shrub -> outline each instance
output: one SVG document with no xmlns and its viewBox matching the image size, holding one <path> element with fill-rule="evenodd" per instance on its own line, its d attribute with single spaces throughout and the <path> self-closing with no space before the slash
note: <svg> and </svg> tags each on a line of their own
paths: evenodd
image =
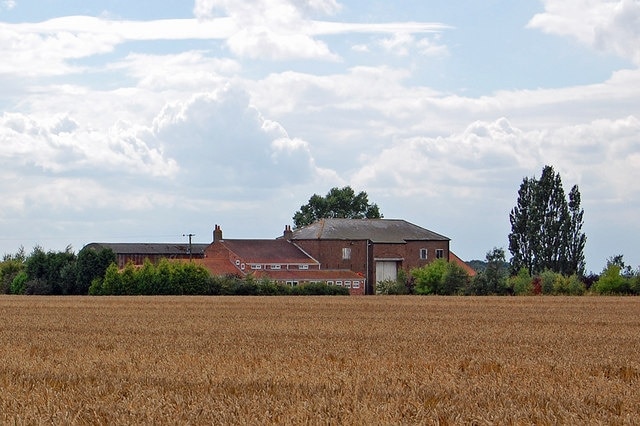
<svg viewBox="0 0 640 426">
<path fill-rule="evenodd" d="M 540 275 L 541 282 L 542 294 L 549 295 L 554 293 L 554 284 L 558 275 L 560 275 L 550 269 L 545 269 Z"/>
<path fill-rule="evenodd" d="M 26 285 L 28 278 L 26 271 L 20 271 L 15 277 L 11 283 L 10 290 L 10 294 L 26 294 Z"/>
<path fill-rule="evenodd" d="M 531 277 L 527 268 L 523 268 L 519 270 L 518 274 L 509 278 L 509 283 L 513 290 L 515 295 L 534 295 L 534 289 Z"/>
<path fill-rule="evenodd" d="M 584 294 L 585 290 L 585 286 L 575 274 L 569 277 L 564 276 L 560 274 L 556 274 L 555 280 L 553 286 L 553 294 L 560 295 L 580 295 Z"/>
<path fill-rule="evenodd" d="M 408 290 L 405 283 L 398 280 L 387 279 L 376 283 L 375 286 L 375 291 L 377 295 L 398 295 L 407 294 Z"/>
<path fill-rule="evenodd" d="M 624 277 L 620 275 L 621 269 L 619 265 L 611 263 L 607 267 L 603 272 L 598 281 L 591 287 L 594 291 L 600 294 L 605 294 L 609 295 L 614 294 L 629 294 L 631 291 L 629 284 L 630 279 Z"/>
<path fill-rule="evenodd" d="M 454 263 L 448 262 L 444 259 L 439 259 L 423 267 L 413 269 L 411 273 L 415 281 L 415 290 L 417 294 L 429 294 L 448 295 L 459 294 L 464 288 L 468 287 L 470 278 L 464 269 Z"/>
</svg>

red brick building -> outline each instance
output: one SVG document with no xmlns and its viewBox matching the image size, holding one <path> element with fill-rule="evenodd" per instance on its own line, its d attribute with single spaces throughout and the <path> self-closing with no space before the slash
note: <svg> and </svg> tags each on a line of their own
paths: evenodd
<svg viewBox="0 0 640 426">
<path fill-rule="evenodd" d="M 216 224 L 213 235 L 213 242 L 205 249 L 203 258 L 194 260 L 204 266 L 212 273 L 216 275 L 223 275 L 230 274 L 244 277 L 250 274 L 257 278 L 266 278 L 279 283 L 294 286 L 306 283 L 318 282 L 347 287 L 352 295 L 360 295 L 365 293 L 366 285 L 364 276 L 345 268 L 321 268 L 320 262 L 305 252 L 293 242 L 282 238 L 270 240 L 250 239 L 224 239 L 221 227 Z"/>
<path fill-rule="evenodd" d="M 322 219 L 310 225 L 294 230 L 287 227 L 283 239 L 289 240 L 320 262 L 322 269 L 348 269 L 360 274 L 366 278 L 367 286 L 365 294 L 374 294 L 374 283 L 389 279 L 396 279 L 398 271 L 402 268 L 408 275 L 411 269 L 423 266 L 439 257 L 450 261 L 449 238 L 403 220 L 387 219 Z"/>
</svg>

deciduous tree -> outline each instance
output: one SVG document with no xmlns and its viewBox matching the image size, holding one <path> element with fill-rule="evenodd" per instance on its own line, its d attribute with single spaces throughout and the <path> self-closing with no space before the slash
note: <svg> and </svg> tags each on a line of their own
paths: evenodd
<svg viewBox="0 0 640 426">
<path fill-rule="evenodd" d="M 322 218 L 350 218 L 354 219 L 365 218 L 379 218 L 383 217 L 375 203 L 370 204 L 368 200 L 368 196 L 366 192 L 362 191 L 357 194 L 349 185 L 342 188 L 333 187 L 324 197 L 315 194 L 310 198 L 308 203 L 302 206 L 293 216 L 294 226 L 298 228 L 311 224 Z"/>
</svg>

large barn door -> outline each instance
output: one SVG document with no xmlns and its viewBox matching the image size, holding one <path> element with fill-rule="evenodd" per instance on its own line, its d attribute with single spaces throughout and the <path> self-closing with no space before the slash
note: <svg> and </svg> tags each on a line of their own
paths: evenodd
<svg viewBox="0 0 640 426">
<path fill-rule="evenodd" d="M 376 282 L 379 282 L 387 280 L 397 280 L 397 261 L 376 261 Z"/>
</svg>

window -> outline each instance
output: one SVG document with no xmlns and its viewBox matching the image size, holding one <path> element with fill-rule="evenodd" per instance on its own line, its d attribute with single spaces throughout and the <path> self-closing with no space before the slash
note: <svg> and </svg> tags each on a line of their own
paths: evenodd
<svg viewBox="0 0 640 426">
<path fill-rule="evenodd" d="M 296 286 L 298 285 L 298 281 L 286 281 L 286 284 L 290 286 Z"/>
<path fill-rule="evenodd" d="M 351 288 L 351 281 L 345 281 L 344 284 L 345 282 L 345 287 L 350 288 Z"/>
<path fill-rule="evenodd" d="M 336 285 L 338 286 L 342 286 L 343 284 L 344 283 L 340 280 L 338 280 L 337 282 L 336 280 Z"/>
<path fill-rule="evenodd" d="M 436 258 L 439 259 L 443 258 L 444 256 L 444 250 L 442 249 L 436 249 Z"/>
<path fill-rule="evenodd" d="M 428 250 L 426 248 L 422 248 L 421 250 L 420 248 L 420 259 L 426 260 L 427 258 Z"/>
<path fill-rule="evenodd" d="M 305 264 L 301 264 L 300 266 L 299 264 L 299 269 L 301 270 L 305 270 L 309 269 L 309 265 Z"/>
<path fill-rule="evenodd" d="M 252 264 L 251 267 L 252 270 L 258 270 L 262 269 L 262 265 L 256 264 Z"/>
<path fill-rule="evenodd" d="M 281 265 L 272 265 L 269 267 L 273 270 L 279 270 L 281 269 Z"/>
<path fill-rule="evenodd" d="M 351 259 L 351 248 L 343 248 L 342 251 L 342 258 L 343 260 L 347 260 Z"/>
<path fill-rule="evenodd" d="M 327 285 L 334 285 L 334 281 L 330 280 L 328 282 L 327 280 Z"/>
<path fill-rule="evenodd" d="M 354 280 L 353 283 L 353 288 L 355 289 L 359 289 L 360 287 L 360 281 L 356 280 Z"/>
</svg>

